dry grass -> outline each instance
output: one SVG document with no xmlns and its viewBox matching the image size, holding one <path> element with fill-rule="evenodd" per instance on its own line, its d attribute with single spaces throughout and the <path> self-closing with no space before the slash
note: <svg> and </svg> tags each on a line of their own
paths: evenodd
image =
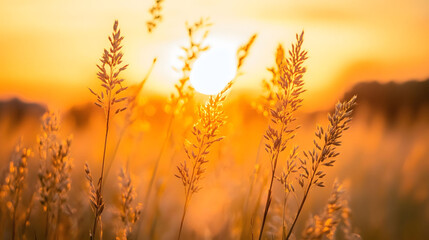
<svg viewBox="0 0 429 240">
<path fill-rule="evenodd" d="M 117 114 L 125 110 L 126 106 L 120 106 L 120 102 L 126 102 L 127 97 L 119 97 L 120 93 L 128 88 L 122 86 L 123 79 L 119 78 L 120 73 L 126 69 L 128 65 L 123 65 L 122 62 L 123 53 L 121 51 L 122 47 L 121 43 L 123 38 L 118 27 L 118 21 L 116 20 L 113 26 L 113 30 L 112 35 L 108 37 L 111 46 L 108 52 L 105 48 L 101 60 L 101 65 L 97 65 L 99 71 L 97 75 L 101 83 L 103 89 L 99 94 L 90 89 L 91 93 L 97 97 L 95 104 L 104 110 L 106 118 L 104 145 L 101 167 L 101 174 L 97 184 L 97 188 L 95 191 L 88 165 L 85 166 L 85 171 L 91 186 L 91 197 L 90 195 L 91 204 L 95 216 L 92 230 L 90 236 L 91 240 L 95 238 L 96 231 L 98 222 L 101 221 L 101 215 L 104 209 L 104 203 L 102 195 L 104 172 L 109 126 L 112 114 Z M 102 233 L 102 228 L 100 234 Z"/>
<path fill-rule="evenodd" d="M 125 112 L 123 121 L 120 127 L 120 132 L 118 137 L 112 154 L 107 163 L 105 176 L 108 177 L 111 167 L 115 160 L 121 143 L 128 129 L 135 123 L 138 118 L 136 114 L 138 108 L 143 106 L 139 106 L 139 101 L 142 90 L 150 76 L 157 60 L 156 57 L 153 61 L 151 66 L 148 71 L 146 75 L 138 85 L 132 86 L 128 89 L 129 94 L 126 105 L 128 106 Z"/>
<path fill-rule="evenodd" d="M 64 214 L 71 215 L 71 209 L 68 204 L 68 193 L 71 187 L 71 174 L 72 168 L 70 155 L 71 137 L 62 142 L 58 135 L 59 127 L 58 116 L 52 112 L 47 112 L 43 117 L 42 132 L 38 138 L 38 142 L 40 165 L 38 176 L 40 186 L 38 190 L 39 200 L 43 210 L 46 214 L 45 239 L 54 239 L 58 238 L 58 233 L 61 223 L 61 219 Z"/>
<path fill-rule="evenodd" d="M 205 171 L 204 165 L 208 161 L 206 158 L 210 151 L 210 147 L 216 142 L 221 141 L 224 137 L 218 137 L 220 128 L 225 124 L 225 118 L 223 110 L 223 103 L 226 97 L 226 92 L 233 86 L 231 81 L 219 94 L 210 97 L 206 104 L 200 107 L 198 114 L 199 119 L 192 129 L 192 134 L 195 139 L 191 141 L 187 139 L 187 144 L 185 144 L 185 150 L 188 160 L 186 160 L 177 167 L 178 171 L 177 177 L 181 179 L 185 190 L 185 201 L 183 213 L 178 235 L 178 239 L 180 239 L 184 221 L 190 200 L 193 194 L 197 192 L 201 189 L 199 182 Z"/>
<path fill-rule="evenodd" d="M 180 71 L 182 75 L 181 77 L 175 85 L 175 92 L 170 95 L 169 102 L 166 107 L 167 112 L 170 113 L 166 134 L 159 153 L 155 161 L 155 165 L 152 172 L 146 192 L 144 202 L 148 203 L 150 198 L 161 160 L 169 144 L 173 129 L 172 128 L 174 122 L 177 115 L 181 115 L 182 117 L 188 104 L 192 101 L 195 93 L 193 87 L 190 85 L 189 80 L 190 73 L 192 69 L 193 64 L 203 52 L 208 50 L 209 46 L 205 42 L 208 35 L 211 24 L 208 19 L 201 18 L 200 20 L 190 25 L 186 24 L 186 28 L 188 36 L 188 42 L 187 46 L 182 46 L 183 55 L 179 57 L 183 65 Z M 145 217 L 146 208 L 144 206 L 142 216 Z"/>
<path fill-rule="evenodd" d="M 117 234 L 116 239 L 120 240 L 124 240 L 128 239 L 133 227 L 139 218 L 140 214 L 141 204 L 136 205 L 138 206 L 133 206 L 136 194 L 135 189 L 129 171 L 121 168 L 118 178 L 120 189 L 121 194 L 121 198 L 119 210 L 121 222 L 121 227 Z"/>
<path fill-rule="evenodd" d="M 303 38 L 304 34 L 303 31 L 300 35 L 296 35 L 297 44 L 292 44 L 292 48 L 289 57 L 283 60 L 280 71 L 280 77 L 275 84 L 279 86 L 279 92 L 273 93 L 276 97 L 276 105 L 270 110 L 272 126 L 269 126 L 264 137 L 268 142 L 265 149 L 268 154 L 269 154 L 271 166 L 271 178 L 261 227 L 259 235 L 259 239 L 262 239 L 265 223 L 272 200 L 272 192 L 273 182 L 275 178 L 279 155 L 279 154 L 285 150 L 289 141 L 294 138 L 294 132 L 299 128 L 291 125 L 296 119 L 294 114 L 301 105 L 302 100 L 299 96 L 304 92 L 303 87 L 303 74 L 307 71 L 302 65 L 307 58 L 307 52 L 302 50 Z M 295 164 L 291 163 L 289 165 L 293 166 Z"/>
<path fill-rule="evenodd" d="M 342 231 L 342 239 L 360 239 L 359 235 L 353 233 L 351 227 L 350 217 L 351 211 L 348 205 L 348 202 L 346 192 L 344 185 L 335 180 L 330 197 L 326 205 L 321 213 L 310 218 L 303 233 L 303 239 L 321 240 L 324 239 L 336 239 L 336 235 L 339 227 Z"/>
<path fill-rule="evenodd" d="M 10 239 L 15 240 L 17 237 L 17 232 L 18 224 L 21 223 L 24 229 L 29 224 L 27 215 L 24 217 L 24 221 L 20 221 L 20 213 L 18 212 L 24 189 L 25 185 L 25 182 L 28 170 L 28 165 L 27 161 L 31 154 L 31 150 L 27 148 L 23 148 L 20 143 L 16 147 L 9 164 L 8 172 L 6 174 L 5 180 L 1 187 L 0 195 L 2 200 L 5 204 L 10 218 Z M 24 215 L 26 212 L 24 210 Z"/>
<path fill-rule="evenodd" d="M 296 123 L 296 115 L 303 101 L 302 96 L 306 69 L 303 65 L 307 57 L 307 52 L 303 50 L 304 32 L 296 35 L 296 40 L 287 54 L 281 44 L 277 48 L 274 67 L 269 68 L 273 78 L 264 82 L 264 95 L 259 106 L 265 116 L 270 116 L 270 123 L 264 135 L 266 155 L 270 165 L 269 174 L 265 176 L 264 165 L 256 162 L 250 185 L 246 185 L 244 205 L 239 207 L 241 224 L 224 223 L 228 226 L 218 231 L 219 235 L 206 238 L 235 238 L 248 239 L 257 228 L 259 239 L 265 238 L 267 232 L 274 238 L 289 239 L 294 231 L 297 221 L 313 187 L 325 187 L 326 167 L 332 167 L 339 153 L 337 147 L 341 145 L 340 137 L 349 127 L 356 97 L 336 105 L 334 113 L 328 116 L 329 124 L 327 128 L 317 127 L 313 150 L 300 153 L 298 147 L 291 144 L 299 127 Z M 119 185 L 120 200 L 114 209 L 115 204 L 106 204 L 105 200 L 119 194 L 103 194 L 107 178 L 126 129 L 141 117 L 136 109 L 140 107 L 138 98 L 155 64 L 155 59 L 145 78 L 126 96 L 121 96 L 126 89 L 120 76 L 127 66 L 122 63 L 122 36 L 116 20 L 113 26 L 113 34 L 108 38 L 111 46 L 103 51 L 97 74 L 102 90 L 98 92 L 89 89 L 96 98 L 95 104 L 104 111 L 105 119 L 102 157 L 99 181 L 95 182 L 88 163 L 84 165 L 85 176 L 88 184 L 90 205 L 94 215 L 89 237 L 103 239 L 103 229 L 102 214 L 107 211 L 107 236 L 118 239 L 139 239 L 140 225 L 151 226 L 150 238 L 157 239 L 156 222 L 160 221 L 171 229 L 175 221 L 168 222 L 165 217 L 155 216 L 153 221 L 143 221 L 145 209 L 154 207 L 156 214 L 167 205 L 161 199 L 164 189 L 171 190 L 172 183 L 160 182 L 155 204 L 149 201 L 163 154 L 168 148 L 173 129 L 172 124 L 176 117 L 181 117 L 194 108 L 194 90 L 190 84 L 189 77 L 193 64 L 203 52 L 210 49 L 206 42 L 211 24 L 204 18 L 186 27 L 189 43 L 183 49 L 181 77 L 175 85 L 175 90 L 169 99 L 167 107 L 167 132 L 153 167 L 147 169 L 148 175 L 144 194 L 137 194 L 134 181 L 131 177 L 129 168 L 122 168 L 115 183 Z M 49 112 L 42 117 L 42 131 L 37 141 L 40 164 L 37 178 L 39 182 L 38 194 L 41 210 L 46 216 L 43 233 L 34 233 L 35 237 L 43 235 L 43 239 L 58 239 L 70 237 L 67 233 L 88 227 L 87 214 L 83 213 L 81 219 L 74 215 L 76 226 L 68 222 L 67 218 L 72 212 L 70 205 L 72 169 L 70 151 L 71 139 L 62 140 L 59 133 L 59 120 L 56 114 Z M 191 137 L 184 141 L 184 151 L 175 176 L 181 180 L 185 194 L 177 238 L 193 236 L 185 233 L 185 220 L 190 208 L 196 207 L 198 201 L 191 201 L 196 193 L 202 189 L 210 154 L 219 149 L 219 161 L 223 157 L 222 152 L 225 148 L 221 130 L 228 123 L 225 112 L 225 102 L 233 83 L 241 75 L 244 63 L 258 35 L 254 34 L 237 51 L 237 75 L 220 93 L 208 97 L 207 101 L 197 108 L 195 122 L 190 131 Z M 0 196 L 9 213 L 12 230 L 3 235 L 16 239 L 16 231 L 22 234 L 21 240 L 26 236 L 25 229 L 29 224 L 32 206 L 21 209 L 24 188 L 28 170 L 27 161 L 31 151 L 18 146 L 7 170 Z M 350 222 L 350 211 L 342 186 L 335 183 L 331 197 L 322 213 L 313 217 L 307 226 L 303 238 L 308 239 L 333 239 L 340 228 L 346 239 L 355 239 Z M 114 116 L 126 110 L 124 119 L 109 159 L 107 154 L 110 124 Z M 154 23 L 148 25 L 149 33 L 160 22 L 161 1 L 157 1 L 151 12 L 154 16 Z M 280 183 L 281 193 L 276 200 L 275 182 Z M 290 205 L 294 199 L 297 205 L 296 214 Z M 112 214 L 115 210 L 120 214 L 116 221 L 110 221 L 117 214 Z M 142 196 L 144 207 L 139 202 L 138 195 Z M 259 220 L 259 212 L 263 206 L 263 214 Z M 232 181 L 226 184 L 233 189 Z M 156 137 L 161 135 L 157 130 Z M 75 191 L 80 191 L 78 186 Z"/>
<path fill-rule="evenodd" d="M 170 95 L 169 104 L 166 111 L 171 112 L 175 115 L 182 114 L 185 109 L 186 105 L 193 97 L 195 93 L 193 88 L 190 84 L 189 79 L 190 74 L 194 63 L 198 58 L 201 54 L 209 49 L 209 45 L 206 44 L 206 40 L 208 36 L 211 25 L 212 26 L 211 22 L 207 19 L 201 18 L 200 20 L 190 25 L 186 22 L 186 26 L 188 38 L 188 42 L 187 46 L 182 46 L 183 55 L 178 58 L 182 61 L 182 66 L 180 70 L 182 76 L 174 86 L 176 91 Z"/>
<path fill-rule="evenodd" d="M 199 182 L 205 171 L 204 165 L 209 161 L 206 158 L 210 151 L 210 147 L 216 142 L 222 141 L 223 137 L 218 137 L 220 127 L 225 124 L 225 119 L 223 107 L 223 103 L 226 98 L 226 92 L 231 88 L 233 81 L 230 81 L 227 85 L 221 92 L 214 96 L 210 96 L 207 102 L 199 108 L 198 115 L 198 120 L 194 125 L 192 129 L 192 134 L 195 139 L 193 140 L 186 140 L 184 147 L 188 160 L 177 166 L 178 172 L 175 176 L 181 179 L 185 190 L 185 200 L 183 212 L 179 229 L 178 239 L 180 239 L 185 218 L 189 203 L 193 194 L 197 192 L 201 189 Z M 239 75 L 244 62 L 249 53 L 251 47 L 257 37 L 256 33 L 250 37 L 247 43 L 239 47 L 236 54 L 237 60 L 237 73 L 235 79 Z"/>
<path fill-rule="evenodd" d="M 313 141 L 315 148 L 311 151 L 303 152 L 305 158 L 299 159 L 300 163 L 299 169 L 301 170 L 299 177 L 299 184 L 305 190 L 297 212 L 286 236 L 287 240 L 291 235 L 294 227 L 306 200 L 309 195 L 309 192 L 312 186 L 323 187 L 325 186 L 323 180 L 326 175 L 324 171 L 324 167 L 332 167 L 336 160 L 335 159 L 339 154 L 336 148 L 341 145 L 340 139 L 344 131 L 348 129 L 351 119 L 352 112 L 356 102 L 356 95 L 349 100 L 350 101 L 337 103 L 334 113 L 328 115 L 329 124 L 326 131 L 319 125 L 315 134 L 318 140 L 323 143 L 319 143 L 315 140 Z"/>
<path fill-rule="evenodd" d="M 150 20 L 146 22 L 147 29 L 150 34 L 157 26 L 162 20 L 162 14 L 161 16 L 162 6 L 163 0 L 155 0 L 154 4 L 153 5 L 149 10 L 150 16 L 151 14 L 151 18 Z"/>
</svg>

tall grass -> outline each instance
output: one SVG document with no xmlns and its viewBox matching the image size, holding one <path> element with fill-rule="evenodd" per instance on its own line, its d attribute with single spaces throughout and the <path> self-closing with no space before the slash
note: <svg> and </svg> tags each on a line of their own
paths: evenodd
<svg viewBox="0 0 429 240">
<path fill-rule="evenodd" d="M 162 8 L 162 4 L 164 0 L 155 0 L 153 5 L 152 6 L 149 10 L 150 16 L 151 14 L 151 19 L 146 22 L 147 29 L 149 33 L 153 32 L 153 31 L 158 25 L 162 20 L 162 13 L 161 15 Z"/>
<path fill-rule="evenodd" d="M 351 210 L 349 209 L 345 186 L 336 180 L 333 187 L 331 194 L 326 205 L 321 213 L 313 216 L 309 220 L 306 225 L 305 229 L 303 233 L 303 239 L 310 239 L 314 240 L 323 239 L 336 239 L 336 234 L 338 234 L 338 229 L 341 228 L 342 232 L 342 237 L 345 239 L 360 239 L 360 237 L 352 232 L 350 218 L 350 214 Z"/>
<path fill-rule="evenodd" d="M 319 125 L 315 134 L 318 140 L 313 141 L 315 149 L 314 147 L 312 151 L 303 152 L 305 158 L 299 159 L 300 163 L 299 169 L 301 169 L 299 181 L 300 186 L 304 188 L 305 183 L 306 184 L 303 196 L 296 214 L 285 238 L 289 239 L 304 205 L 309 195 L 310 190 L 312 186 L 325 187 L 323 179 L 326 175 L 324 168 L 327 167 L 332 167 L 336 160 L 339 154 L 337 147 L 341 145 L 340 139 L 344 131 L 348 129 L 350 124 L 353 110 L 356 103 L 356 95 L 349 100 L 349 101 L 337 103 L 334 113 L 328 115 L 329 124 L 325 131 L 320 125 Z"/>
<path fill-rule="evenodd" d="M 119 28 L 118 27 L 118 21 L 116 20 L 113 26 L 113 30 L 112 35 L 108 37 L 111 46 L 108 52 L 105 48 L 100 60 L 101 64 L 96 67 L 100 70 L 97 74 L 98 78 L 101 82 L 101 86 L 103 89 L 99 94 L 90 89 L 89 90 L 97 97 L 95 104 L 103 109 L 106 117 L 104 143 L 101 167 L 101 173 L 97 185 L 97 190 L 94 189 L 92 181 L 92 176 L 90 177 L 89 167 L 86 165 L 85 171 L 91 186 L 91 192 L 90 199 L 92 208 L 95 216 L 92 230 L 90 236 L 91 240 L 95 238 L 98 222 L 101 221 L 101 215 L 104 209 L 104 203 L 102 194 L 106 153 L 109 130 L 109 125 L 113 114 L 117 114 L 125 110 L 127 106 L 117 106 L 128 98 L 119 96 L 120 93 L 128 88 L 122 86 L 123 79 L 119 78 L 120 73 L 126 69 L 128 65 L 123 65 L 122 62 L 123 53 L 121 51 L 122 47 L 121 43 L 123 39 Z M 102 233 L 102 228 L 100 231 L 100 236 Z"/>
<path fill-rule="evenodd" d="M 100 91 L 89 90 L 96 98 L 95 104 L 103 110 L 105 121 L 102 127 L 103 142 L 98 181 L 95 181 L 88 162 L 84 166 L 85 176 L 89 185 L 89 200 L 94 216 L 89 226 L 84 226 L 78 218 L 76 229 L 66 224 L 66 219 L 71 219 L 72 209 L 69 205 L 71 188 L 72 163 L 71 138 L 65 139 L 60 138 L 58 116 L 50 111 L 42 116 L 42 129 L 37 141 L 40 164 L 37 176 L 38 185 L 37 194 L 44 220 L 40 225 L 45 229 L 27 235 L 32 237 L 46 239 L 61 239 L 70 236 L 67 231 L 80 230 L 89 227 L 89 239 L 103 239 L 103 226 L 102 215 L 107 206 L 115 206 L 120 218 L 106 224 L 109 228 L 115 224 L 114 230 L 109 230 L 107 236 L 118 239 L 131 239 L 134 231 L 138 240 L 139 229 L 142 224 L 155 226 L 159 221 L 172 230 L 171 222 L 164 217 L 156 218 L 151 222 L 142 221 L 146 208 L 162 209 L 166 204 L 160 200 L 160 192 L 155 203 L 150 202 L 151 193 L 154 187 L 163 155 L 168 149 L 175 119 L 194 107 L 192 103 L 195 92 L 189 80 L 193 64 L 201 54 L 210 48 L 206 43 L 211 23 L 205 18 L 187 26 L 188 44 L 183 48 L 181 76 L 168 100 L 166 134 L 164 138 L 157 130 L 154 136 L 161 138 L 162 144 L 149 176 L 148 186 L 142 194 L 136 190 L 135 181 L 128 166 L 121 169 L 115 183 L 119 185 L 119 200 L 116 205 L 105 203 L 104 185 L 126 129 L 140 116 L 135 115 L 139 96 L 155 64 L 155 59 L 145 78 L 126 96 L 122 96 L 127 88 L 123 85 L 122 72 L 128 68 L 122 61 L 122 37 L 117 20 L 113 25 L 113 32 L 108 38 L 110 46 L 103 51 L 97 74 L 101 87 Z M 303 101 L 305 65 L 307 51 L 303 49 L 304 36 L 303 32 L 296 35 L 296 40 L 287 53 L 280 44 L 276 51 L 275 66 L 269 69 L 272 75 L 270 81 L 264 81 L 264 94 L 260 109 L 270 122 L 259 145 L 264 147 L 270 163 L 269 174 L 264 177 L 264 165 L 259 163 L 259 150 L 251 183 L 246 185 L 244 205 L 238 209 L 245 211 L 238 218 L 243 221 L 240 230 L 228 225 L 222 231 L 235 231 L 239 234 L 220 234 L 214 238 L 233 236 L 263 238 L 268 231 L 266 226 L 272 224 L 281 239 L 290 239 L 295 231 L 298 220 L 302 214 L 304 206 L 310 197 L 311 189 L 325 186 L 326 168 L 333 166 L 339 154 L 338 148 L 341 144 L 341 136 L 349 127 L 356 100 L 356 96 L 347 101 L 337 103 L 333 113 L 328 115 L 329 125 L 324 128 L 318 125 L 312 150 L 301 152 L 299 147 L 291 144 L 299 127 L 296 117 Z M 184 189 L 184 201 L 177 233 L 177 240 L 188 236 L 185 227 L 190 208 L 194 207 L 193 196 L 203 188 L 201 180 L 206 174 L 206 167 L 215 144 L 222 141 L 221 130 L 226 125 L 225 102 L 233 84 L 243 73 L 243 66 L 258 35 L 254 34 L 237 51 L 237 74 L 220 93 L 208 97 L 207 101 L 197 109 L 196 118 L 191 129 L 191 137 L 185 140 L 183 159 L 177 166 L 176 177 L 180 179 Z M 32 151 L 18 145 L 6 171 L 0 194 L 2 205 L 9 212 L 10 228 L 4 235 L 14 240 L 27 238 L 25 229 L 29 224 L 33 208 L 30 200 L 27 207 L 22 203 L 26 181 L 32 181 L 26 176 L 29 169 L 27 161 Z M 333 239 L 342 228 L 342 235 L 348 238 L 355 238 L 350 223 L 350 211 L 342 185 L 336 183 L 329 200 L 323 211 L 311 218 L 303 234 L 303 239 Z M 118 139 L 110 157 L 107 156 L 111 126 L 114 116 L 126 110 Z M 153 23 L 147 25 L 150 32 L 159 23 L 162 0 L 158 0 L 151 11 L 154 16 Z M 152 227 L 149 238 L 157 238 L 156 228 Z M 275 188 L 278 183 L 282 190 L 277 199 Z M 293 200 L 297 205 L 296 213 L 290 205 Z M 137 202 L 138 193 L 143 199 L 143 205 Z M 263 210 L 261 220 L 257 219 L 262 206 Z M 169 191 L 170 184 L 161 186 Z M 253 235 L 256 228 L 258 236 Z M 295 191 L 300 186 L 302 191 Z M 89 217 L 82 213 L 83 218 Z"/>
<path fill-rule="evenodd" d="M 187 105 L 192 99 L 194 95 L 194 90 L 189 81 L 190 72 L 191 72 L 193 64 L 203 52 L 207 51 L 209 47 L 206 43 L 206 39 L 208 35 L 211 24 L 208 19 L 201 18 L 200 20 L 190 25 L 186 23 L 188 42 L 186 46 L 182 46 L 183 55 L 178 58 L 182 61 L 181 77 L 175 85 L 175 92 L 170 95 L 169 102 L 167 106 L 168 111 L 170 114 L 167 126 L 166 134 L 159 153 L 155 161 L 155 165 L 152 171 L 148 186 L 145 195 L 144 202 L 148 203 L 158 171 L 159 165 L 167 147 L 172 134 L 172 126 L 177 115 L 183 114 Z M 144 218 L 146 209 L 144 206 L 142 214 Z"/>
<path fill-rule="evenodd" d="M 295 126 L 291 126 L 296 119 L 294 115 L 301 105 L 302 99 L 300 95 L 304 92 L 303 87 L 303 74 L 307 71 L 302 65 L 307 58 L 307 53 L 302 47 L 304 34 L 303 31 L 300 35 L 296 35 L 296 43 L 292 44 L 292 48 L 287 59 L 283 60 L 280 76 L 278 83 L 279 87 L 279 92 L 275 93 L 276 99 L 275 107 L 270 111 L 271 115 L 272 126 L 269 126 L 264 137 L 268 142 L 265 149 L 270 158 L 271 170 L 271 178 L 268 190 L 264 213 L 259 235 L 259 239 L 262 239 L 264 228 L 268 213 L 272 200 L 272 189 L 277 167 L 279 155 L 285 150 L 289 141 L 294 138 L 294 132 L 299 128 Z"/>
<path fill-rule="evenodd" d="M 120 189 L 121 194 L 119 212 L 120 213 L 121 225 L 122 225 L 119 230 L 116 237 L 117 240 L 124 240 L 128 239 L 133 227 L 138 220 L 140 216 L 141 211 L 141 203 L 134 206 L 134 202 L 136 195 L 135 189 L 128 169 L 121 168 L 118 178 Z"/>
<path fill-rule="evenodd" d="M 30 149 L 22 147 L 20 143 L 18 143 L 15 148 L 14 152 L 9 163 L 9 167 L 3 184 L 2 183 L 0 195 L 5 203 L 9 214 L 11 225 L 11 239 L 13 240 L 17 239 L 18 216 L 19 216 L 18 210 L 22 199 L 25 183 L 28 171 L 28 159 L 32 153 Z M 27 225 L 27 221 L 24 221 L 24 227 Z M 27 216 L 25 219 L 27 220 Z"/>
<path fill-rule="evenodd" d="M 199 118 L 197 123 L 192 127 L 192 134 L 195 139 L 193 140 L 188 140 L 185 146 L 185 150 L 188 160 L 186 160 L 177 167 L 178 171 L 177 177 L 182 181 L 185 191 L 185 201 L 178 235 L 178 239 L 180 239 L 185 218 L 192 195 L 201 189 L 199 182 L 205 171 L 204 165 L 209 161 L 206 158 L 210 151 L 210 147 L 216 142 L 222 141 L 223 137 L 218 137 L 220 128 L 225 124 L 225 118 L 223 110 L 223 103 L 226 97 L 226 92 L 233 86 L 231 81 L 220 93 L 215 96 L 211 96 L 207 102 L 199 109 L 198 114 Z"/>
<path fill-rule="evenodd" d="M 178 172 L 175 176 L 181 179 L 185 190 L 185 201 L 178 235 L 178 239 L 180 239 L 186 214 L 192 195 L 200 190 L 199 181 L 205 171 L 204 165 L 209 161 L 206 158 L 213 143 L 221 141 L 224 137 L 218 137 L 220 127 L 225 124 L 225 119 L 223 107 L 223 103 L 226 97 L 226 93 L 231 87 L 233 82 L 241 73 L 241 69 L 248 54 L 257 36 L 256 33 L 250 37 L 247 43 L 239 47 L 236 53 L 237 61 L 237 65 L 236 76 L 233 81 L 229 82 L 225 88 L 221 92 L 214 96 L 210 96 L 207 102 L 199 108 L 198 115 L 198 120 L 194 125 L 192 129 L 192 134 L 195 139 L 193 140 L 186 140 L 185 150 L 188 160 L 187 162 L 186 160 L 177 167 Z"/>
<path fill-rule="evenodd" d="M 44 212 L 46 212 L 45 232 L 44 239 L 54 239 L 58 238 L 58 233 L 61 222 L 61 217 L 65 212 L 68 216 L 71 212 L 68 202 L 68 193 L 71 187 L 71 179 L 70 175 L 72 170 L 70 154 L 71 137 L 62 142 L 58 135 L 59 127 L 59 123 L 58 116 L 52 112 L 46 112 L 42 118 L 42 132 L 38 138 L 38 143 L 40 163 L 38 177 L 40 186 L 38 192 L 40 203 Z"/>
</svg>

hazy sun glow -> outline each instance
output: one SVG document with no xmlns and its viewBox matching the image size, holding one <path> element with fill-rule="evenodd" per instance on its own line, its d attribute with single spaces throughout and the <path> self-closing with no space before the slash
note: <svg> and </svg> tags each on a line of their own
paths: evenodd
<svg viewBox="0 0 429 240">
<path fill-rule="evenodd" d="M 153 2 L 132 0 L 121 2 L 106 0 L 97 4 L 82 0 L 68 1 L 54 1 L 48 0 L 0 1 L 0 50 L 2 57 L 0 61 L 0 99 L 16 96 L 32 101 L 61 106 L 70 106 L 92 100 L 86 87 L 95 85 L 97 81 L 95 65 L 103 49 L 108 43 L 106 36 L 114 19 L 118 19 L 124 36 L 124 61 L 130 66 L 123 74 L 128 83 L 138 83 L 156 56 L 158 60 L 145 89 L 149 92 L 168 95 L 174 90 L 174 83 L 182 76 L 175 74 L 171 60 L 183 55 L 181 48 L 187 41 L 185 22 L 191 23 L 203 17 L 209 17 L 213 25 L 207 40 L 214 51 L 219 38 L 227 39 L 221 48 L 229 44 L 234 45 L 231 54 L 253 34 L 259 34 L 251 52 L 242 68 L 243 74 L 234 85 L 234 89 L 258 95 L 261 90 L 261 80 L 271 77 L 266 68 L 274 65 L 273 56 L 278 43 L 289 47 L 295 33 L 305 30 L 306 40 L 304 47 L 309 51 L 308 70 L 306 77 L 307 100 L 303 107 L 316 109 L 332 106 L 342 93 L 357 82 L 371 80 L 385 81 L 396 80 L 424 79 L 428 76 L 429 32 L 429 0 L 393 1 L 388 0 L 372 1 L 310 0 L 306 1 L 252 0 L 229 1 L 225 0 L 207 1 L 187 0 L 166 2 L 163 11 L 163 21 L 153 33 L 148 34 L 144 24 L 150 18 L 148 10 Z M 219 90 L 226 80 L 208 74 L 203 77 L 192 80 L 198 91 L 209 93 L 218 91 L 209 86 L 219 83 Z M 219 64 L 214 73 L 223 72 Z"/>
<path fill-rule="evenodd" d="M 193 69 L 190 75 L 190 81 L 195 90 L 203 94 L 209 95 L 213 95 L 218 93 L 225 87 L 227 83 L 233 79 L 236 73 L 235 67 L 237 65 L 233 48 L 226 45 L 221 46 L 217 45 L 219 46 L 214 46 L 210 49 L 202 54 L 194 64 Z"/>
</svg>

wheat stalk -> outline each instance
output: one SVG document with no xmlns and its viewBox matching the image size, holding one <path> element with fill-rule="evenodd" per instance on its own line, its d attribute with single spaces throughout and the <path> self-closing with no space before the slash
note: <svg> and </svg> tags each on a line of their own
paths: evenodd
<svg viewBox="0 0 429 240">
<path fill-rule="evenodd" d="M 299 128 L 290 126 L 295 120 L 294 114 L 301 105 L 302 100 L 299 96 L 304 92 L 303 85 L 303 74 L 307 71 L 302 65 L 307 58 L 307 52 L 302 48 L 304 33 L 303 31 L 300 35 L 296 34 L 296 43 L 292 44 L 292 48 L 289 52 L 289 57 L 283 60 L 280 76 L 278 83 L 280 91 L 275 94 L 276 98 L 276 102 L 275 107 L 271 109 L 271 119 L 273 126 L 269 126 L 264 137 L 268 142 L 265 149 L 270 156 L 271 170 L 271 179 L 268 191 L 263 218 L 259 235 L 259 239 L 262 239 L 264 227 L 272 199 L 272 188 L 275 177 L 279 154 L 285 150 L 289 141 L 294 137 L 294 132 Z"/>
<path fill-rule="evenodd" d="M 14 240 L 16 239 L 17 219 L 17 213 L 19 204 L 22 197 L 23 191 L 25 184 L 25 179 L 27 175 L 28 170 L 28 166 L 27 161 L 31 154 L 31 150 L 27 148 L 23 148 L 19 142 L 15 148 L 15 150 L 9 163 L 9 167 L 3 184 L 1 188 L 1 196 L 6 198 L 6 206 L 9 211 L 12 225 L 12 234 L 11 239 Z"/>
<path fill-rule="evenodd" d="M 111 46 L 108 52 L 105 48 L 100 60 L 101 64 L 96 66 L 99 70 L 97 74 L 98 78 L 101 82 L 102 89 L 105 89 L 98 94 L 90 88 L 91 93 L 95 95 L 97 99 L 95 103 L 98 106 L 103 109 L 106 117 L 104 144 L 100 177 L 97 184 L 97 189 L 94 196 L 91 196 L 91 202 L 95 216 L 92 230 L 90 235 L 90 239 L 94 239 L 97 227 L 97 224 L 101 217 L 104 207 L 104 202 L 102 196 L 102 191 L 104 174 L 104 170 L 109 129 L 109 124 L 113 113 L 116 114 L 125 110 L 127 106 L 118 106 L 118 104 L 127 100 L 127 97 L 119 97 L 120 93 L 128 88 L 122 86 L 123 79 L 119 78 L 120 73 L 126 69 L 128 65 L 123 65 L 122 62 L 123 53 L 121 51 L 122 47 L 121 43 L 124 37 L 122 36 L 119 28 L 118 27 L 118 21 L 115 19 L 112 35 L 108 37 Z M 89 172 L 89 168 L 87 164 L 85 170 L 88 175 Z M 92 189 L 90 194 L 93 194 Z M 86 177 L 90 180 L 88 176 Z"/>
<path fill-rule="evenodd" d="M 61 216 L 61 212 L 67 211 L 68 208 L 67 203 L 68 193 L 71 187 L 71 179 L 70 175 L 72 171 L 70 153 L 71 140 L 70 136 L 66 141 L 61 141 L 58 137 L 59 124 L 58 117 L 54 112 L 48 112 L 43 115 L 42 133 L 38 137 L 39 158 L 41 162 L 40 164 L 38 176 L 40 186 L 38 191 L 39 195 L 39 200 L 42 206 L 42 210 L 46 212 L 45 239 L 50 239 L 50 229 L 53 229 L 56 234 L 59 227 Z"/>
<path fill-rule="evenodd" d="M 335 163 L 335 159 L 339 154 L 336 149 L 341 143 L 340 139 L 344 131 L 348 129 L 353 109 L 356 103 L 356 96 L 353 96 L 349 101 L 336 103 L 334 114 L 328 114 L 329 124 L 326 131 L 319 125 L 315 134 L 318 140 L 319 141 L 314 140 L 313 143 L 315 147 L 312 151 L 303 152 L 305 158 L 299 159 L 300 163 L 299 169 L 301 170 L 299 179 L 299 183 L 304 189 L 304 184 L 308 183 L 304 190 L 304 194 L 291 226 L 286 237 L 288 240 L 290 236 L 307 198 L 310 190 L 313 185 L 320 187 L 324 187 L 323 178 L 327 175 L 322 168 L 325 167 L 331 167 Z M 318 143 L 318 141 L 323 142 L 323 144 Z"/>
</svg>

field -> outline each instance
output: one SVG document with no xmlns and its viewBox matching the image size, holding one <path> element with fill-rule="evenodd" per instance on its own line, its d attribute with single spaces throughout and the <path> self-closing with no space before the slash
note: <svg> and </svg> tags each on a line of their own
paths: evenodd
<svg viewBox="0 0 429 240">
<path fill-rule="evenodd" d="M 366 74 L 351 76 L 328 90 L 316 90 L 313 71 L 312 51 L 317 51 L 311 30 L 300 30 L 287 36 L 286 44 L 275 43 L 263 48 L 257 41 L 267 42 L 264 31 L 242 35 L 232 49 L 230 45 L 216 45 L 216 34 L 221 30 L 211 18 L 202 18 L 173 26 L 181 29 L 183 38 L 173 54 L 178 63 L 171 81 L 162 81 L 169 76 L 158 73 L 171 68 L 162 56 L 145 59 L 144 73 L 138 76 L 139 80 L 129 80 L 134 62 L 128 58 L 126 25 L 114 18 L 104 24 L 109 27 L 98 50 L 100 55 L 89 57 L 97 61 L 89 81 L 76 83 L 83 91 L 56 84 L 49 90 L 13 90 L 17 86 L 0 74 L 2 85 L 9 89 L 0 91 L 0 234 L 3 239 L 353 239 L 424 239 L 429 233 L 429 81 L 423 80 L 384 81 L 347 80 Z M 152 36 L 162 30 L 169 1 L 155 0 L 150 7 L 144 27 L 146 36 Z M 66 103 L 53 97 L 72 93 L 77 95 Z M 260 51 L 268 52 L 271 60 L 258 62 Z M 257 65 L 261 73 L 253 74 Z M 210 57 L 212 52 L 224 54 Z M 375 64 L 367 69 L 378 69 Z"/>
</svg>

